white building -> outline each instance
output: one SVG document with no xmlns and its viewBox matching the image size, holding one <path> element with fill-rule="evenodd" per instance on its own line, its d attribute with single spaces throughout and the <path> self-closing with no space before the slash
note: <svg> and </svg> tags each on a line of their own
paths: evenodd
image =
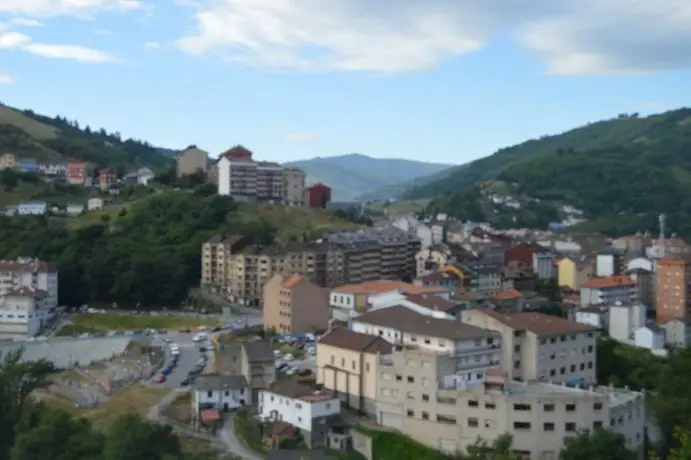
<svg viewBox="0 0 691 460">
<path fill-rule="evenodd" d="M 154 172 L 148 167 L 143 167 L 138 170 L 136 174 L 137 176 L 137 183 L 141 185 L 147 185 L 155 176 Z"/>
<path fill-rule="evenodd" d="M 458 364 L 458 369 L 464 371 L 456 375 L 458 386 L 471 386 L 481 382 L 486 371 L 500 366 L 501 354 L 501 337 L 499 333 L 476 327 L 454 320 L 436 318 L 416 312 L 403 306 L 396 306 L 369 312 L 350 321 L 349 327 L 352 331 L 383 338 L 392 344 L 410 346 L 440 354 L 449 354 L 455 357 Z"/>
<path fill-rule="evenodd" d="M 389 292 L 375 295 L 369 297 L 369 311 L 378 310 L 399 305 L 410 309 L 420 314 L 437 318 L 448 319 L 456 319 L 453 315 L 445 312 L 456 305 L 443 296 L 432 294 L 405 294 L 398 291 Z"/>
<path fill-rule="evenodd" d="M 309 445 L 324 442 L 331 422 L 339 417 L 341 410 L 341 400 L 331 392 L 323 390 L 317 391 L 298 382 L 290 380 L 276 382 L 269 390 L 260 390 L 258 396 L 258 412 L 261 419 L 266 422 L 282 422 L 287 423 L 300 430 Z"/>
<path fill-rule="evenodd" d="M 94 197 L 95 198 L 90 198 L 87 203 L 87 209 L 90 211 L 94 211 L 103 209 L 104 201 L 102 198 Z"/>
<path fill-rule="evenodd" d="M 611 338 L 623 343 L 632 343 L 634 339 L 634 332 L 640 328 L 646 326 L 646 309 L 645 305 L 639 303 L 623 302 L 616 302 L 609 307 L 609 334 Z"/>
<path fill-rule="evenodd" d="M 53 163 L 43 163 L 38 165 L 39 172 L 45 175 L 52 176 L 62 176 L 66 175 L 67 168 L 65 164 Z"/>
<path fill-rule="evenodd" d="M 79 204 L 71 203 L 66 205 L 66 213 L 69 215 L 78 215 L 84 212 L 85 208 L 85 204 Z"/>
<path fill-rule="evenodd" d="M 45 305 L 46 295 L 45 291 L 25 287 L 10 290 L 0 296 L 0 334 L 5 335 L 19 335 L 29 337 L 34 337 L 40 332 L 46 321 L 50 319 L 53 314 Z"/>
<path fill-rule="evenodd" d="M 193 387 L 193 411 L 197 413 L 202 410 L 209 409 L 216 409 L 223 412 L 231 411 L 252 403 L 251 398 L 251 392 L 244 376 L 240 375 L 204 375 L 195 380 Z"/>
<path fill-rule="evenodd" d="M 656 325 L 649 324 L 635 330 L 634 335 L 634 342 L 635 346 L 652 350 L 663 350 L 665 347 L 665 331 Z"/>
<path fill-rule="evenodd" d="M 441 243 L 441 238 L 439 241 L 435 241 L 432 230 L 429 226 L 421 222 L 413 216 L 409 215 L 400 216 L 395 219 L 392 224 L 395 227 L 407 232 L 416 234 L 421 242 L 421 249 L 425 249 L 437 243 Z"/>
<path fill-rule="evenodd" d="M 557 258 L 556 254 L 550 251 L 533 251 L 533 266 L 536 278 L 549 279 L 556 277 L 556 260 Z"/>
<path fill-rule="evenodd" d="M 58 273 L 56 269 L 50 265 L 37 259 L 29 258 L 19 258 L 16 260 L 0 260 L 0 296 L 7 294 L 9 291 L 22 288 L 27 288 L 46 292 L 45 306 L 49 309 L 54 310 L 58 304 Z"/>
<path fill-rule="evenodd" d="M 573 311 L 573 320 L 578 323 L 591 326 L 600 329 L 606 329 L 609 322 L 609 310 L 606 306 L 600 305 L 591 305 Z"/>
<path fill-rule="evenodd" d="M 44 215 L 47 211 L 47 204 L 44 202 L 31 202 L 29 203 L 22 203 L 16 206 L 16 213 L 19 215 Z"/>
<path fill-rule="evenodd" d="M 590 305 L 597 304 L 611 305 L 618 301 L 626 304 L 631 302 L 637 300 L 637 291 L 635 282 L 628 277 L 615 275 L 615 276 L 600 277 L 591 279 L 581 286 L 580 291 L 580 302 L 583 307 Z"/>
</svg>

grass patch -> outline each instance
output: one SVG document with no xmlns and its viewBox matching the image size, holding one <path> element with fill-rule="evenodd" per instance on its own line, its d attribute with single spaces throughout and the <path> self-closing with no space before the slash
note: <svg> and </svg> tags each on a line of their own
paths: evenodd
<svg viewBox="0 0 691 460">
<path fill-rule="evenodd" d="M 367 209 L 375 213 L 385 212 L 389 215 L 395 215 L 406 214 L 423 211 L 431 200 L 429 199 L 416 199 L 414 200 L 400 200 L 392 203 L 380 202 L 374 202 L 368 205 Z"/>
<path fill-rule="evenodd" d="M 85 412 L 83 416 L 92 421 L 95 427 L 102 429 L 109 427 L 117 418 L 126 413 L 137 413 L 144 417 L 148 414 L 149 410 L 154 406 L 167 394 L 169 390 L 162 388 L 157 388 L 138 384 L 134 384 L 127 387 L 115 393 L 107 403 Z"/>
<path fill-rule="evenodd" d="M 9 124 L 21 129 L 31 136 L 40 140 L 48 140 L 56 138 L 59 133 L 58 129 L 35 120 L 14 109 L 1 105 L 0 106 L 0 124 Z"/>
<path fill-rule="evenodd" d="M 76 406 L 75 402 L 63 396 L 51 394 L 46 391 L 37 391 L 33 393 L 34 399 L 45 404 L 51 408 L 62 410 L 72 415 L 76 416 L 83 415 L 85 411 L 81 407 Z"/>
<path fill-rule="evenodd" d="M 437 450 L 430 448 L 403 435 L 393 432 L 378 430 L 360 425 L 353 427 L 358 431 L 370 437 L 373 445 L 372 452 L 373 458 L 380 460 L 399 460 L 405 458 L 415 458 L 429 460 L 449 460 L 450 457 Z"/>
<path fill-rule="evenodd" d="M 107 313 L 103 314 L 87 314 L 77 315 L 73 317 L 73 321 L 77 326 L 93 328 L 104 330 L 139 330 L 151 328 L 154 329 L 179 329 L 188 328 L 192 329 L 202 326 L 208 326 L 212 327 L 220 325 L 219 321 L 215 319 L 199 318 L 189 318 L 181 316 L 150 316 L 128 315 L 110 314 Z"/>
<path fill-rule="evenodd" d="M 56 332 L 55 336 L 61 337 L 79 335 L 85 333 L 93 334 L 95 333 L 102 332 L 104 330 L 93 327 L 75 324 L 73 325 L 64 325 L 59 328 Z"/>
<path fill-rule="evenodd" d="M 177 435 L 180 442 L 182 452 L 188 456 L 195 458 L 201 457 L 202 458 L 216 458 L 218 455 L 218 451 L 208 444 L 209 443 L 199 439 L 182 435 Z"/>
</svg>

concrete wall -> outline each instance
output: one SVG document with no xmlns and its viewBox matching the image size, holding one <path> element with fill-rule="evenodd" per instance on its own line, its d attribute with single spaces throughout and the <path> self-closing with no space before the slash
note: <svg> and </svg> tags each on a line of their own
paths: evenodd
<svg viewBox="0 0 691 460">
<path fill-rule="evenodd" d="M 87 366 L 93 362 L 105 360 L 122 354 L 133 339 L 130 337 L 119 336 L 113 337 L 76 339 L 72 338 L 59 338 L 38 342 L 14 342 L 0 345 L 0 356 L 12 350 L 23 348 L 24 352 L 22 357 L 23 361 L 32 361 L 43 359 L 50 361 L 58 368 L 67 368 L 77 364 L 82 367 Z"/>
<path fill-rule="evenodd" d="M 365 457 L 366 460 L 373 460 L 373 445 L 372 438 L 356 429 L 351 429 L 350 432 L 352 440 L 352 445 L 353 449 Z"/>
</svg>

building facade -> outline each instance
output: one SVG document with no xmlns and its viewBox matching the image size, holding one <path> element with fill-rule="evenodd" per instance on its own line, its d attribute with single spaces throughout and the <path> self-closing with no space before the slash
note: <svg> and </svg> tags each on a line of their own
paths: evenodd
<svg viewBox="0 0 691 460">
<path fill-rule="evenodd" d="M 637 300 L 637 292 L 636 283 L 628 277 L 619 275 L 611 276 L 592 278 L 580 287 L 580 300 L 581 306 L 600 304 L 610 305 L 617 302 L 628 303 Z"/>
<path fill-rule="evenodd" d="M 308 208 L 318 208 L 325 209 L 331 201 L 331 195 L 332 193 L 331 188 L 326 185 L 321 183 L 317 183 L 307 188 L 305 195 L 305 203 Z"/>
<path fill-rule="evenodd" d="M 294 334 L 326 330 L 330 319 L 328 300 L 329 294 L 328 290 L 313 283 L 302 275 L 289 275 L 275 274 L 264 286 L 262 315 L 265 330 L 273 330 L 280 334 Z"/>
<path fill-rule="evenodd" d="M 51 265 L 38 259 L 24 257 L 13 260 L 0 260 L 0 296 L 4 295 L 13 290 L 22 288 L 26 288 L 45 292 L 45 306 L 52 311 L 58 306 L 58 271 Z"/>
<path fill-rule="evenodd" d="M 674 257 L 666 257 L 657 261 L 656 269 L 655 305 L 657 316 L 657 322 L 665 322 L 675 318 L 686 318 L 690 316 L 691 297 L 688 288 L 691 282 L 691 263 L 688 258 Z"/>
<path fill-rule="evenodd" d="M 295 168 L 284 168 L 282 171 L 283 184 L 282 188 L 283 192 L 283 204 L 287 206 L 304 206 L 305 186 L 306 176 L 303 171 Z"/>
<path fill-rule="evenodd" d="M 180 152 L 176 158 L 176 171 L 178 177 L 194 174 L 200 171 L 204 174 L 207 174 L 208 164 L 208 153 L 193 145 Z"/>
</svg>

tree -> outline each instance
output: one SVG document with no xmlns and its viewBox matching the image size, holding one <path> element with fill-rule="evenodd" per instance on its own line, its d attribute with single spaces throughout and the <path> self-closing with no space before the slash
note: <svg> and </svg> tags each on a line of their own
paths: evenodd
<svg viewBox="0 0 691 460">
<path fill-rule="evenodd" d="M 524 457 L 520 453 L 513 451 L 513 438 L 511 434 L 507 433 L 502 435 L 489 444 L 485 440 L 479 439 L 472 445 L 468 446 L 467 451 L 467 455 L 463 460 L 487 460 L 490 458 L 493 460 L 520 460 Z"/>
<path fill-rule="evenodd" d="M 583 431 L 573 438 L 568 438 L 560 453 L 559 460 L 636 460 L 636 455 L 632 452 L 627 450 L 624 437 L 620 434 L 607 430 L 599 428 L 594 430 L 587 430 Z"/>
<path fill-rule="evenodd" d="M 673 440 L 677 447 L 672 448 L 666 456 L 666 460 L 691 460 L 691 437 L 690 433 L 679 428 L 675 428 L 673 435 Z M 653 460 L 660 460 L 660 455 L 656 452 L 651 452 L 650 458 Z"/>
<path fill-rule="evenodd" d="M 170 426 L 150 423 L 143 420 L 139 415 L 130 413 L 123 416 L 115 422 L 106 436 L 102 460 L 169 460 L 182 459 L 179 441 L 173 434 Z"/>
<path fill-rule="evenodd" d="M 0 185 L 4 190 L 8 192 L 13 190 L 19 184 L 20 178 L 18 173 L 12 169 L 8 168 L 0 170 Z"/>
</svg>

